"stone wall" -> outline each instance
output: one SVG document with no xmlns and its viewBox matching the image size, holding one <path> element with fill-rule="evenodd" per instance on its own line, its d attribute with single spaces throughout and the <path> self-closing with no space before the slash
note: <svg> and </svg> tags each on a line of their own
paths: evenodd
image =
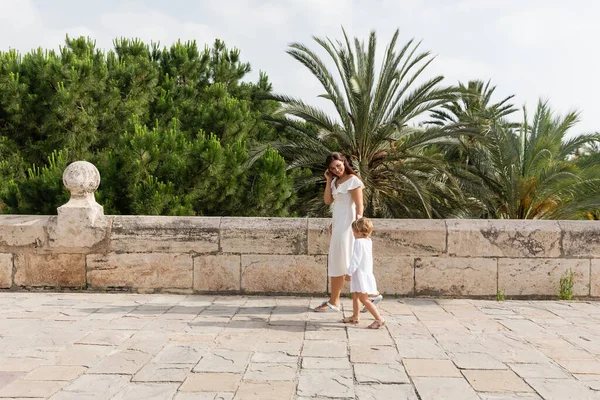
<svg viewBox="0 0 600 400">
<path fill-rule="evenodd" d="M 22 216 L 0 215 L 0 288 L 67 288 L 78 289 L 188 292 L 299 293 L 323 293 L 327 291 L 326 265 L 329 236 L 327 219 L 311 219 L 107 216 L 94 241 L 81 243 L 81 232 L 74 231 L 67 237 L 56 238 L 58 217 Z M 600 296 L 600 224 L 590 221 L 425 220 L 374 220 L 375 230 L 373 237 L 376 274 L 380 291 L 398 295 L 494 296 L 499 289 L 509 296 L 555 296 L 558 292 L 558 281 L 568 268 L 574 271 L 574 294 L 581 297 Z"/>
<path fill-rule="evenodd" d="M 66 289 L 156 291 L 184 293 L 203 292 L 237 293 L 322 294 L 328 290 L 326 271 L 329 236 L 327 219 L 196 217 L 105 216 L 93 199 L 93 192 L 99 183 L 99 176 L 92 171 L 93 165 L 85 163 L 65 170 L 65 184 L 72 192 L 71 201 L 58 209 L 58 216 L 0 216 L 0 289 Z M 373 237 L 376 275 L 380 291 L 390 294 L 421 296 L 494 297 L 499 289 L 510 297 L 554 297 L 558 294 L 560 277 L 571 268 L 574 273 L 574 294 L 578 297 L 600 297 L 600 223 L 591 221 L 449 220 L 379 220 L 374 220 L 375 230 Z"/>
</svg>

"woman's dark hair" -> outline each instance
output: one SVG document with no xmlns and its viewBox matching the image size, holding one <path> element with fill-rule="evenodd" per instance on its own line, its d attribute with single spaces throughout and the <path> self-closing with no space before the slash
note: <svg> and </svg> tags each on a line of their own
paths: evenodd
<svg viewBox="0 0 600 400">
<path fill-rule="evenodd" d="M 344 165 L 345 171 L 349 174 L 355 175 L 358 176 L 356 172 L 352 167 L 344 155 L 338 152 L 334 152 L 327 156 L 326 161 L 326 165 L 328 169 L 332 161 L 342 161 Z"/>
</svg>

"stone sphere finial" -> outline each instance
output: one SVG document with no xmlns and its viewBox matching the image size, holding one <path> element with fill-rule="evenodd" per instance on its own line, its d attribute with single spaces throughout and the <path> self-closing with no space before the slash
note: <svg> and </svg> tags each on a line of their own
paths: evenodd
<svg viewBox="0 0 600 400">
<path fill-rule="evenodd" d="M 92 163 L 85 161 L 76 161 L 67 166 L 63 174 L 63 184 L 71 193 L 71 197 L 84 197 L 95 192 L 99 186 L 100 182 L 100 174 L 97 168 Z"/>
</svg>

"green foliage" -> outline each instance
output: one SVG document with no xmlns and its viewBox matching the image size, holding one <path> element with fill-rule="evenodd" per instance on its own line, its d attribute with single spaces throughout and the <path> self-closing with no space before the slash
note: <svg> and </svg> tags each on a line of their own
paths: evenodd
<svg viewBox="0 0 600 400">
<path fill-rule="evenodd" d="M 328 69 L 318 54 L 303 44 L 293 43 L 287 52 L 307 68 L 321 84 L 325 94 L 320 96 L 329 101 L 336 111 L 334 117 L 302 100 L 284 96 L 274 97 L 284 103 L 282 118 L 277 121 L 289 130 L 292 140 L 273 144 L 289 162 L 291 168 L 303 168 L 312 171 L 311 175 L 297 181 L 297 188 L 308 192 L 319 184 L 319 193 L 314 190 L 310 200 L 302 203 L 309 215 L 325 215 L 329 210 L 322 203 L 324 160 L 331 151 L 339 151 L 348 156 L 365 184 L 365 214 L 377 217 L 442 217 L 453 207 L 457 207 L 460 194 L 457 187 L 449 173 L 442 153 L 430 151 L 431 146 L 448 134 L 441 128 L 422 129 L 409 126 L 419 117 L 451 100 L 455 89 L 439 87 L 442 77 L 425 78 L 423 72 L 433 59 L 428 52 L 419 52 L 419 45 L 412 40 L 397 47 L 399 32 L 395 33 L 385 51 L 380 71 L 375 67 L 376 35 L 372 32 L 366 45 L 358 39 L 350 40 L 344 30 L 344 40 L 335 43 L 329 39 L 314 38 L 318 45 L 333 63 L 335 69 Z M 309 125 L 297 124 L 298 117 Z M 316 127 L 316 136 L 311 130 L 311 125 Z"/>
<path fill-rule="evenodd" d="M 68 39 L 59 52 L 38 50 L 22 56 L 14 51 L 0 53 L 0 212 L 36 214 L 51 214 L 69 198 L 61 183 L 62 172 L 68 163 L 77 160 L 88 160 L 97 165 L 103 178 L 96 198 L 111 214 L 190 215 L 269 215 L 287 216 L 296 198 L 291 189 L 294 173 L 288 173 L 283 159 L 273 148 L 259 158 L 256 166 L 249 168 L 247 146 L 282 138 L 282 129 L 270 125 L 262 118 L 278 109 L 278 102 L 265 99 L 265 94 L 272 90 L 266 74 L 261 73 L 257 83 L 241 82 L 250 70 L 250 65 L 241 61 L 238 49 L 229 49 L 218 39 L 211 48 L 199 49 L 195 42 L 178 42 L 169 47 L 149 46 L 138 40 L 120 39 L 114 41 L 114 50 L 102 52 L 88 38 Z"/>
<path fill-rule="evenodd" d="M 505 301 L 505 295 L 504 291 L 500 290 L 497 290 L 496 299 L 496 300 L 500 302 L 501 301 Z"/>
<path fill-rule="evenodd" d="M 571 268 L 564 273 L 561 277 L 559 281 L 559 300 L 573 300 L 573 284 L 574 274 Z"/>
<path fill-rule="evenodd" d="M 243 81 L 252 67 L 240 59 L 240 52 L 218 40 L 210 47 L 201 48 L 194 42 L 177 42 L 170 46 L 147 45 L 136 39 L 116 39 L 112 51 L 100 51 L 89 38 L 68 38 L 59 51 L 39 49 L 22 55 L 13 50 L 0 53 L 0 213 L 53 214 L 69 197 L 60 180 L 65 166 L 76 160 L 87 160 L 97 165 L 103 178 L 96 198 L 109 214 L 283 216 L 325 216 L 330 210 L 322 201 L 324 160 L 332 150 L 346 154 L 365 183 L 365 214 L 375 217 L 424 218 L 600 219 L 600 134 L 571 135 L 578 118 L 576 111 L 557 117 L 548 104 L 541 101 L 531 119 L 524 110 L 521 122 L 507 122 L 516 110 L 509 97 L 494 101 L 495 86 L 476 80 L 453 87 L 441 87 L 442 76 L 426 77 L 426 71 L 433 58 L 412 40 L 400 45 L 397 31 L 384 51 L 381 67 L 375 67 L 377 40 L 373 31 L 366 42 L 349 38 L 344 30 L 342 40 L 314 39 L 332 65 L 329 69 L 319 54 L 301 43 L 293 43 L 287 52 L 313 74 L 325 91 L 321 96 L 333 106 L 333 116 L 296 98 L 272 94 L 272 85 L 263 71 L 256 82 Z"/>
<path fill-rule="evenodd" d="M 572 159 L 583 147 L 598 143 L 599 135 L 580 135 L 567 140 L 567 136 L 579 117 L 575 111 L 562 116 L 556 116 L 546 102 L 539 103 L 532 121 L 524 110 L 522 123 L 509 123 L 504 118 L 515 110 L 507 102 L 510 97 L 492 105 L 490 99 L 494 89 L 479 82 L 470 82 L 468 87 L 461 86 L 461 99 L 443 107 L 443 111 L 434 112 L 435 123 L 455 133 L 455 140 L 444 143 L 441 147 L 452 166 L 452 174 L 460 183 L 461 191 L 464 196 L 464 205 L 456 217 L 528 219 L 578 219 L 591 210 L 600 209 L 600 164 L 591 158 Z"/>
</svg>

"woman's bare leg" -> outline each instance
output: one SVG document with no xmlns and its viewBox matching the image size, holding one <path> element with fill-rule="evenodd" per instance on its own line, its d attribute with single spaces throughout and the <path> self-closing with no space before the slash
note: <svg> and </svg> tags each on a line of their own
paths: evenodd
<svg viewBox="0 0 600 400">
<path fill-rule="evenodd" d="M 337 277 L 330 277 L 331 285 L 331 292 L 329 302 L 336 307 L 340 307 L 340 297 L 341 293 L 344 283 L 344 275 Z"/>
<path fill-rule="evenodd" d="M 340 306 L 340 297 L 342 289 L 344 284 L 344 280 L 345 276 L 343 274 L 342 276 L 330 277 L 331 287 L 330 297 L 328 302 L 332 305 L 339 308 Z M 320 310 L 324 310 L 328 308 L 326 304 L 315 309 Z"/>
</svg>

